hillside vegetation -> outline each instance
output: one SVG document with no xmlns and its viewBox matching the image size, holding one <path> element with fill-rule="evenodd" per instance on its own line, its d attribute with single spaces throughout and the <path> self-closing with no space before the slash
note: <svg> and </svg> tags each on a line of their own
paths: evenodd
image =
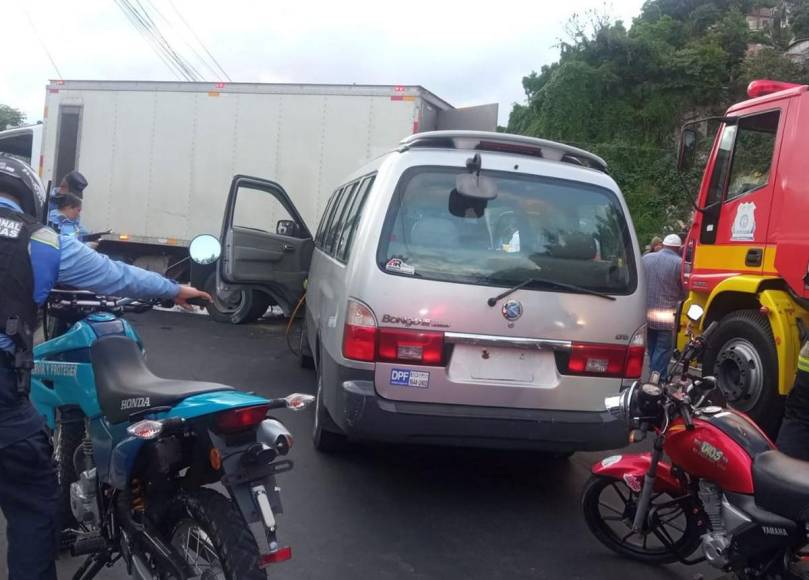
<svg viewBox="0 0 809 580">
<path fill-rule="evenodd" d="M 723 112 L 732 103 L 746 98 L 746 87 L 751 79 L 766 78 L 796 82 L 809 82 L 809 70 L 805 63 L 792 61 L 783 54 L 793 41 L 809 37 L 809 0 L 757 2 L 738 0 L 649 0 L 630 26 L 595 12 L 573 17 L 567 28 L 568 39 L 561 41 L 559 60 L 523 78 L 526 104 L 516 104 L 510 115 L 508 131 L 563 141 L 594 151 L 607 160 L 611 173 L 625 192 L 642 245 L 653 235 L 672 231 L 679 232 L 690 211 L 690 196 L 696 193 L 698 176 L 679 176 L 675 169 L 676 142 L 679 127 L 687 120 Z M 766 8 L 763 28 L 755 29 L 747 20 L 760 14 Z"/>
</svg>

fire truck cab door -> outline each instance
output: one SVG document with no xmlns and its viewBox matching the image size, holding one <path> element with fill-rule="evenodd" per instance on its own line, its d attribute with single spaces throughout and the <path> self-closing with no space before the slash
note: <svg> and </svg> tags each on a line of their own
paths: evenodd
<svg viewBox="0 0 809 580">
<path fill-rule="evenodd" d="M 769 238 L 776 248 L 775 269 L 797 295 L 809 299 L 809 173 L 807 169 L 806 153 L 809 148 L 809 134 L 805 129 L 809 124 L 809 92 L 805 92 L 790 101 L 788 122 L 785 126 L 782 149 L 779 159 L 778 187 L 773 202 Z"/>
<path fill-rule="evenodd" d="M 724 124 L 715 147 L 714 163 L 707 184 L 708 189 L 698 230 L 692 230 L 691 235 L 700 238 L 691 279 L 691 288 L 710 289 L 727 277 L 739 274 L 760 274 L 773 269 L 773 256 L 767 246 L 768 233 L 773 196 L 779 187 L 776 182 L 777 168 L 784 121 L 787 115 L 786 103 L 781 109 L 769 102 L 757 108 L 747 109 L 735 124 Z"/>
</svg>

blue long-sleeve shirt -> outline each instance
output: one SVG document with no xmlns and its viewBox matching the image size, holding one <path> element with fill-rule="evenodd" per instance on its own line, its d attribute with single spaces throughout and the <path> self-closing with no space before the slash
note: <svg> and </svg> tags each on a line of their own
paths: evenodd
<svg viewBox="0 0 809 580">
<path fill-rule="evenodd" d="M 179 293 L 179 285 L 158 274 L 112 260 L 85 245 L 74 236 L 60 236 L 48 228 L 41 228 L 32 237 L 29 247 L 34 277 L 34 299 L 37 304 L 42 304 L 56 283 L 80 289 L 87 289 L 100 294 L 136 298 L 158 298 L 173 299 Z M 0 350 L 13 351 L 13 342 L 5 335 L 0 332 Z M 0 197 L 0 205 L 21 212 L 18 204 Z"/>
<path fill-rule="evenodd" d="M 53 208 L 48 212 L 48 224 L 62 236 L 71 236 L 76 237 L 81 240 L 83 236 L 89 233 L 81 224 L 79 220 L 72 220 L 68 218 L 57 209 Z"/>
</svg>

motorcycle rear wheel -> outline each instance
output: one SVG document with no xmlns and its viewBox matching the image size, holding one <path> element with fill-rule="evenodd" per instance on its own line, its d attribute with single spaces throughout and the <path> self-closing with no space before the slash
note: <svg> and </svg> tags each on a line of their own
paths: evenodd
<svg viewBox="0 0 809 580">
<path fill-rule="evenodd" d="M 228 498 L 213 490 L 203 488 L 191 493 L 179 495 L 173 500 L 160 524 L 165 539 L 177 549 L 197 575 L 206 580 L 266 580 L 266 573 L 258 568 L 259 556 L 255 540 L 247 528 L 244 518 Z"/>
<path fill-rule="evenodd" d="M 700 546 L 700 537 L 697 520 L 688 500 L 665 507 L 673 499 L 664 493 L 653 493 L 651 507 L 657 506 L 660 510 L 656 525 L 636 533 L 631 529 L 639 494 L 632 492 L 622 480 L 593 475 L 586 484 L 582 496 L 582 507 L 588 528 L 600 542 L 618 554 L 649 564 L 668 564 L 678 561 L 677 554 L 686 558 Z M 655 534 L 653 528 L 664 532 L 671 538 L 674 549 L 667 547 Z"/>
</svg>

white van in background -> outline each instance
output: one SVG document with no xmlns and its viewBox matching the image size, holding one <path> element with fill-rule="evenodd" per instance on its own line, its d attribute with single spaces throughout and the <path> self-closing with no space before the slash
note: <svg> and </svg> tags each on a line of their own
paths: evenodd
<svg viewBox="0 0 809 580">
<path fill-rule="evenodd" d="M 36 124 L 12 128 L 0 132 L 0 152 L 9 153 L 31 165 L 35 170 L 39 170 L 41 176 L 41 154 L 43 131 L 43 124 Z"/>
</svg>

